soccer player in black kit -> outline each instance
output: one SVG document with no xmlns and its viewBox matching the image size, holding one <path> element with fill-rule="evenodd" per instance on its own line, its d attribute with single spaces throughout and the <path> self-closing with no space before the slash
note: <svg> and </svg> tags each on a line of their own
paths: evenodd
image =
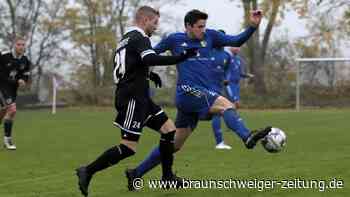
<svg viewBox="0 0 350 197">
<path fill-rule="evenodd" d="M 114 60 L 114 70 L 113 72 L 114 80 L 117 86 L 115 93 L 115 106 L 118 114 L 113 124 L 121 129 L 121 139 L 120 144 L 107 150 L 94 161 L 88 165 L 80 167 L 76 171 L 79 187 L 84 196 L 88 196 L 88 187 L 91 179 L 94 174 L 111 166 L 126 158 L 135 154 L 138 141 L 142 131 L 142 128 L 146 126 L 160 133 L 161 137 L 159 143 L 161 155 L 162 173 L 163 171 L 162 180 L 181 180 L 173 174 L 172 170 L 174 146 L 174 138 L 176 127 L 161 108 L 152 101 L 149 95 L 149 80 L 152 80 L 157 86 L 161 86 L 161 81 L 159 76 L 155 73 L 149 71 L 149 66 L 162 65 L 173 65 L 183 61 L 197 54 L 197 49 L 193 48 L 185 49 L 179 56 L 163 56 L 157 55 L 153 49 L 149 38 L 157 28 L 160 15 L 158 11 L 148 6 L 144 6 L 137 9 L 134 19 L 134 26 L 129 29 L 123 36 L 117 47 Z"/>
<path fill-rule="evenodd" d="M 28 58 L 24 55 L 25 49 L 25 39 L 18 36 L 15 40 L 14 47 L 12 51 L 0 53 L 0 124 L 3 123 L 4 125 L 4 147 L 9 150 L 16 150 L 16 147 L 12 140 L 12 128 L 16 113 L 16 103 L 17 91 L 19 87 L 24 87 L 28 83 L 30 76 L 30 71 L 31 63 Z"/>
</svg>

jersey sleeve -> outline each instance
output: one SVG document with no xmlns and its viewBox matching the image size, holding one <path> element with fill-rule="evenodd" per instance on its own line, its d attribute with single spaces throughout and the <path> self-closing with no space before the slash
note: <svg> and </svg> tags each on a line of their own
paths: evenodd
<svg viewBox="0 0 350 197">
<path fill-rule="evenodd" d="M 228 46 L 239 47 L 245 43 L 252 35 L 255 32 L 256 28 L 252 27 L 248 27 L 246 30 L 241 33 L 237 35 L 232 35 L 224 34 L 224 33 L 213 30 L 209 30 L 210 34 L 211 35 L 213 39 L 214 47 L 221 47 Z"/>
<path fill-rule="evenodd" d="M 140 54 L 141 59 L 142 59 L 146 56 L 150 54 L 155 54 L 155 52 L 152 47 L 151 44 L 150 39 L 147 37 L 142 36 L 136 40 L 135 47 L 137 53 Z"/>
</svg>

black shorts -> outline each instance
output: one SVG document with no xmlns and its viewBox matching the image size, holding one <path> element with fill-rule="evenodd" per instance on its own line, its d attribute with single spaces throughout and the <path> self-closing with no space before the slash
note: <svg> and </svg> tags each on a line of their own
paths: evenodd
<svg viewBox="0 0 350 197">
<path fill-rule="evenodd" d="M 117 116 L 114 122 L 114 125 L 120 128 L 122 132 L 122 139 L 126 139 L 132 141 L 138 141 L 139 138 L 142 132 L 142 128 L 146 126 L 156 131 L 160 131 L 160 129 L 163 125 L 168 119 L 168 117 L 164 111 L 149 98 L 137 99 L 130 97 L 126 99 L 121 97 L 122 101 L 116 99 L 116 104 Z"/>
<path fill-rule="evenodd" d="M 3 108 L 14 103 L 15 103 L 16 98 L 16 94 L 15 91 L 10 90 L 6 88 L 1 88 L 0 86 L 0 108 Z"/>
</svg>

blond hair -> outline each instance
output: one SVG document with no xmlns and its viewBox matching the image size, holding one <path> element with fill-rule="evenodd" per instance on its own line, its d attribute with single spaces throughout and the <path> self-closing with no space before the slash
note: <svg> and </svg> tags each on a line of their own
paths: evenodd
<svg viewBox="0 0 350 197">
<path fill-rule="evenodd" d="M 159 11 L 149 6 L 143 6 L 139 8 L 136 12 L 134 20 L 136 21 L 136 22 L 141 20 L 144 17 L 152 18 L 154 16 L 158 16 L 159 18 L 160 14 Z"/>
</svg>

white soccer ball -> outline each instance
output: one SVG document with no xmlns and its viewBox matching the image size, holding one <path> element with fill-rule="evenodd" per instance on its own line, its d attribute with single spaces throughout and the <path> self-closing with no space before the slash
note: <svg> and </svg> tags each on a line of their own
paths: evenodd
<svg viewBox="0 0 350 197">
<path fill-rule="evenodd" d="M 266 137 L 262 139 L 261 142 L 263 146 L 265 149 L 266 150 L 271 153 L 276 153 L 281 151 L 286 144 L 287 135 L 280 129 L 278 128 L 271 128 L 271 130 Z"/>
</svg>

